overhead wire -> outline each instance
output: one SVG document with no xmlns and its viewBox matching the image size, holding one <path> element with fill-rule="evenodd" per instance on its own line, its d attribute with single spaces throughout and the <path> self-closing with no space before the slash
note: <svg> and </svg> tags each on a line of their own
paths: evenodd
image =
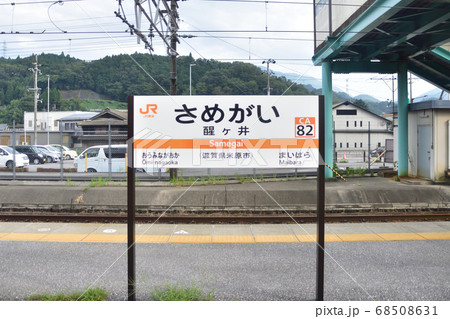
<svg viewBox="0 0 450 319">
<path fill-rule="evenodd" d="M 197 1 L 210 2 L 226 2 L 230 3 L 234 2 L 241 3 L 259 3 L 272 4 L 295 5 L 313 5 L 313 2 L 297 1 L 286 1 L 264 0 L 199 0 Z M 12 2 L 0 3 L 0 6 L 15 5 L 32 5 L 41 4 L 54 3 L 56 0 L 42 0 L 40 1 Z M 329 5 L 334 6 L 357 7 L 369 7 L 374 4 L 365 5 L 367 4 L 343 3 L 322 3 L 317 5 L 325 6 Z M 411 6 L 398 6 L 380 5 L 376 5 L 377 7 L 382 8 L 408 9 L 415 10 L 426 10 L 427 8 Z M 81 2 L 85 0 L 60 0 L 56 2 Z"/>
<path fill-rule="evenodd" d="M 83 0 L 61 0 L 57 1 L 53 0 L 48 0 L 46 1 L 36 1 L 18 2 L 14 2 L 0 3 L 0 6 L 4 6 L 9 5 L 13 6 L 18 5 L 29 5 L 44 4 L 58 2 L 76 2 L 85 1 Z"/>
<path fill-rule="evenodd" d="M 47 10 L 47 14 L 50 21 L 57 29 L 64 33 L 68 32 L 66 31 L 65 31 L 57 26 L 52 19 L 50 14 L 50 10 L 53 5 L 58 4 L 62 5 L 65 3 L 62 1 L 56 1 L 50 5 Z"/>
<path fill-rule="evenodd" d="M 310 64 L 308 64 L 309 68 L 305 72 L 301 73 L 295 70 L 288 68 L 284 67 L 281 63 L 280 66 L 290 70 L 294 72 L 299 75 L 290 85 L 283 93 L 283 95 L 295 84 L 303 77 L 304 77 L 306 73 L 310 71 L 310 70 L 313 66 Z M 251 60 L 249 56 L 249 59 L 232 59 L 226 58 L 224 59 L 214 58 L 215 60 L 224 61 L 230 60 L 233 61 L 252 61 L 252 63 L 255 59 Z M 246 52 L 247 52 L 247 50 L 230 43 L 224 40 L 219 37 L 212 35 L 208 35 L 214 38 L 216 38 L 226 43 Z M 284 59 L 282 58 L 278 59 L 278 58 L 275 60 L 280 61 L 286 60 L 295 61 L 311 61 L 311 59 L 310 58 L 304 59 Z M 195 26 L 185 21 L 184 22 L 190 25 L 195 28 L 197 28 Z M 258 57 L 263 60 L 264 58 L 261 56 L 255 55 Z M 186 39 L 185 42 L 187 43 Z"/>
<path fill-rule="evenodd" d="M 379 8 L 384 8 L 405 9 L 418 10 L 422 10 L 427 9 L 422 7 L 408 6 L 397 6 L 370 4 L 341 3 L 327 2 L 317 3 L 316 6 L 327 6 L 344 7 L 342 6 L 349 7 L 362 7 L 368 8 L 372 6 Z M 198 0 L 205 2 L 226 2 L 230 3 L 234 2 L 243 3 L 258 3 L 277 4 L 298 5 L 315 5 L 311 2 L 297 1 L 285 1 L 263 0 Z"/>
<path fill-rule="evenodd" d="M 314 41 L 314 39 L 296 38 L 282 38 L 264 37 L 251 37 L 251 40 L 265 40 L 284 41 Z M 200 36 L 195 36 L 192 38 L 215 38 L 234 39 L 241 39 L 248 40 L 249 38 L 250 37 L 230 36 L 222 36 L 198 35 Z"/>
<path fill-rule="evenodd" d="M 14 4 L 12 8 L 11 21 L 11 32 L 13 32 L 14 28 L 14 18 L 15 8 Z"/>
<path fill-rule="evenodd" d="M 225 43 L 235 47 L 243 51 L 248 52 L 247 49 L 245 49 L 229 42 L 224 40 L 220 37 L 215 35 L 208 34 L 208 32 L 204 32 L 206 33 L 208 37 L 219 39 Z M 224 59 L 218 58 L 214 58 L 215 60 L 224 61 L 252 61 L 252 62 L 256 59 L 252 59 L 249 57 L 248 59 L 222 58 Z M 309 57 L 307 58 L 286 59 L 280 58 L 276 58 L 276 60 L 281 61 L 312 61 Z M 286 67 L 281 64 L 279 64 L 279 66 L 287 69 L 296 73 L 297 74 L 301 74 L 297 71 Z M 199 29 L 197 27 L 188 22 L 184 20 L 181 20 L 184 22 L 189 25 L 195 29 Z M 257 55 L 256 56 L 256 57 L 262 60 L 266 59 L 268 57 L 264 57 Z M 304 73 L 299 76 L 294 83 L 306 74 Z M 308 66 L 310 65 L 309 63 Z"/>
<path fill-rule="evenodd" d="M 178 33 L 208 33 L 212 37 L 218 37 L 211 34 L 214 33 L 246 33 L 244 34 L 262 33 L 266 34 L 271 33 L 293 33 L 291 34 L 300 33 L 312 34 L 315 32 L 311 30 L 273 30 L 269 31 L 259 30 L 204 30 L 199 29 L 195 30 L 179 30 Z M 60 34 L 61 32 L 52 31 L 48 31 L 42 32 L 42 30 L 37 30 L 33 31 L 16 31 L 12 32 L 8 31 L 0 31 L 0 34 L 10 35 L 19 34 L 34 34 L 38 35 L 44 33 L 48 35 Z M 447 34 L 443 31 L 416 32 L 398 31 L 390 31 L 391 35 L 421 35 L 432 34 L 434 35 Z M 104 34 L 104 32 L 98 31 L 72 31 L 64 30 L 64 34 Z M 376 31 L 364 32 L 355 32 L 348 32 L 348 33 L 371 34 L 379 34 L 381 33 Z M 123 30 L 108 30 L 108 33 L 112 34 L 115 33 L 127 33 Z M 316 31 L 316 33 L 321 33 L 328 34 L 330 31 Z M 80 28 L 87 28 L 90 26 L 83 25 L 85 26 L 80 26 Z M 199 37 L 196 35 L 191 35 L 191 37 Z"/>
<path fill-rule="evenodd" d="M 141 65 L 129 54 L 128 53 L 129 58 L 149 77 L 166 95 L 170 95 L 154 77 Z M 125 52 L 126 52 L 123 48 L 114 38 L 110 37 L 113 42 Z M 104 31 L 109 37 L 109 34 L 102 26 L 98 24 L 98 27 Z M 89 17 L 89 14 L 78 4 L 77 4 L 80 9 Z"/>
<path fill-rule="evenodd" d="M 48 42 L 59 42 L 66 41 L 69 39 L 67 38 L 63 38 L 59 39 L 42 39 L 28 40 L 8 41 L 8 44 L 15 43 L 29 43 Z M 88 40 L 92 40 L 109 39 L 109 37 L 83 37 L 81 38 L 71 38 L 71 40 L 79 40 L 83 41 Z M 124 35 L 120 36 L 114 36 L 114 38 L 117 38 L 130 39 L 130 35 Z"/>
<path fill-rule="evenodd" d="M 293 81 L 293 83 L 288 89 L 295 83 L 296 83 L 309 72 L 312 67 L 310 63 L 304 64 L 311 67 L 305 72 L 301 73 L 296 70 L 289 68 L 282 64 L 277 64 L 281 67 L 287 69 L 296 74 L 299 74 L 299 77 Z M 234 39 L 234 38 L 239 39 L 243 39 L 248 40 L 248 37 L 236 37 L 228 36 L 230 37 L 208 34 L 210 32 L 206 31 L 207 36 L 194 36 L 200 39 L 200 37 L 211 38 L 221 39 L 225 38 Z M 222 61 L 252 61 L 251 57 L 243 59 L 229 58 L 214 58 L 215 60 Z M 302 59 L 302 58 L 289 59 L 277 58 L 276 61 L 311 61 L 310 57 Z M 197 29 L 199 28 L 193 27 L 198 30 L 190 30 L 185 32 L 205 32 Z M 244 49 L 235 45 L 236 44 L 231 44 L 232 46 L 237 47 L 244 51 L 248 51 Z M 301 39 L 304 40 L 313 41 L 313 39 Z M 225 41 L 223 42 L 230 44 L 229 42 Z M 355 92 L 360 93 L 355 90 L 351 90 Z M 228 30 L 228 32 L 236 32 L 232 31 Z M 272 38 L 270 39 L 274 40 L 277 38 Z M 187 44 L 188 42 L 186 39 L 185 41 Z M 305 31 L 300 32 L 305 33 Z M 251 38 L 254 39 L 254 37 Z M 282 40 L 282 38 L 279 39 Z"/>
<path fill-rule="evenodd" d="M 186 39 L 182 38 L 181 38 L 184 43 L 185 43 L 192 49 L 201 57 L 205 60 L 207 59 L 196 49 L 190 44 L 189 43 Z M 242 88 L 232 81 L 229 83 L 235 87 L 243 94 L 247 94 L 248 93 L 244 90 Z M 222 73 L 221 76 L 224 76 Z"/>
<path fill-rule="evenodd" d="M 248 37 L 237 37 L 220 35 L 211 33 L 242 33 L 248 32 L 253 33 L 271 33 L 275 34 L 282 33 L 299 33 L 312 34 L 314 30 L 273 30 L 269 31 L 259 30 L 204 30 L 198 29 L 196 30 L 179 30 L 178 32 L 182 34 L 197 33 L 210 33 L 209 35 L 194 35 L 193 37 L 201 38 L 232 39 L 248 39 Z M 247 2 L 262 3 L 285 4 L 296 4 L 311 5 L 313 4 L 299 1 L 292 2 L 284 1 L 236 1 L 230 0 L 230 2 Z M 252 37 L 250 38 L 257 40 L 304 41 L 313 41 L 313 39 L 294 39 L 271 37 Z M 81 31 L 75 31 L 65 30 L 67 35 L 98 34 L 105 34 L 105 32 Z M 102 47 L 97 43 L 95 47 L 90 44 L 78 49 L 73 49 L 74 52 L 79 52 L 89 50 L 84 48 L 91 48 Z M 31 4 L 50 3 L 53 5 L 59 1 L 36 1 L 32 2 L 28 2 L 16 3 L 19 4 Z M 276 60 L 295 62 L 310 61 L 310 57 L 302 59 L 285 59 L 279 58 Z M 224 41 L 225 42 L 247 53 L 248 51 L 237 45 Z M 113 30 L 107 32 L 110 34 L 123 34 L 126 32 Z M 183 41 L 200 56 L 204 57 L 188 43 L 192 41 Z M 27 33 L 18 31 L 16 34 L 28 34 L 37 35 L 41 33 L 35 32 Z M 338 4 L 342 6 L 357 6 L 354 4 Z M 61 32 L 44 32 L 47 34 L 61 34 Z M 70 39 L 66 39 L 65 41 L 77 41 L 76 38 L 71 37 Z M 88 26 L 85 23 L 83 26 L 79 26 L 80 29 Z M 245 61 L 248 59 L 231 59 L 234 60 Z M 0 5 L 10 5 L 10 3 L 0 3 Z M 66 0 L 66 2 L 77 1 L 81 1 L 79 0 Z M 232 60 L 230 59 L 216 59 L 223 61 Z M 263 59 L 261 56 L 256 56 L 253 60 L 258 58 Z M 73 19 L 70 21 L 82 20 L 86 20 L 84 19 Z M 328 33 L 328 31 L 323 31 L 324 33 Z M 91 18 L 85 18 L 87 19 L 94 20 Z M 4 32 L 5 35 L 10 33 Z M 281 63 L 279 67 L 283 67 Z M 334 5 L 339 5 L 335 3 Z M 248 60 L 254 62 L 250 59 Z"/>
</svg>

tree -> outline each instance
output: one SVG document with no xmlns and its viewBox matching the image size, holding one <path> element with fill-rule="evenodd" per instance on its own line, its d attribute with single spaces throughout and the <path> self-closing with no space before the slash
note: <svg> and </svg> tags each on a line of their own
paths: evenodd
<svg viewBox="0 0 450 319">
<path fill-rule="evenodd" d="M 369 108 L 367 104 L 362 100 L 361 99 L 357 99 L 353 101 L 353 105 L 354 104 L 366 110 L 369 110 Z"/>
<path fill-rule="evenodd" d="M 0 109 L 0 121 L 1 123 L 5 123 L 9 125 L 12 125 L 14 120 L 16 124 L 23 123 L 23 117 L 24 113 L 20 107 L 20 100 L 12 100 L 10 104 Z"/>
<path fill-rule="evenodd" d="M 77 96 L 75 99 L 71 98 L 73 99 L 62 100 L 60 108 L 60 111 L 84 111 L 84 110 L 81 105 L 80 99 Z"/>
</svg>

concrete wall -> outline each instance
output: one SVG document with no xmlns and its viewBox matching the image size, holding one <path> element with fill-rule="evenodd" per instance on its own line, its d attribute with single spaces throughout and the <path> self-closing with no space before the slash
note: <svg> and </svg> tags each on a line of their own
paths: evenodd
<svg viewBox="0 0 450 319">
<path fill-rule="evenodd" d="M 448 166 L 449 160 L 448 155 L 449 149 L 448 122 L 450 119 L 450 109 L 441 109 L 439 110 L 435 110 L 434 123 L 434 131 L 435 149 L 434 153 L 435 157 L 434 164 L 434 174 L 436 180 L 444 176 L 445 176 L 445 171 L 450 168 Z"/>
<path fill-rule="evenodd" d="M 409 175 L 413 176 L 417 176 L 417 160 L 418 162 L 417 153 L 417 134 L 418 116 L 417 112 L 409 112 L 408 117 L 408 156 L 409 160 L 408 162 L 409 166 L 408 167 Z M 397 146 L 398 144 L 398 134 L 396 137 Z M 397 150 L 398 152 L 398 147 Z"/>
<path fill-rule="evenodd" d="M 15 144 L 18 145 L 22 144 L 25 140 L 25 135 L 27 143 L 25 143 L 30 145 L 34 143 L 34 132 L 27 132 L 26 134 L 22 131 L 16 131 L 15 137 L 16 139 L 15 143 L 13 143 L 13 135 L 12 131 L 2 131 L 0 134 L 0 145 L 11 145 Z M 47 132 L 38 131 L 37 138 L 37 145 L 47 145 Z M 60 132 L 49 132 L 49 144 L 60 144 Z M 71 142 L 71 136 L 67 133 L 63 133 L 63 145 L 70 146 Z"/>
</svg>

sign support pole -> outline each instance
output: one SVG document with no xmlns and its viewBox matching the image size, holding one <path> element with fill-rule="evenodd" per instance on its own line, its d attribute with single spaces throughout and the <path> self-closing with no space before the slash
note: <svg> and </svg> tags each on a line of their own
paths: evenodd
<svg viewBox="0 0 450 319">
<path fill-rule="evenodd" d="M 135 180 L 134 157 L 134 96 L 128 96 L 128 129 L 127 144 L 128 154 L 127 158 L 128 162 L 127 177 L 127 204 L 128 208 L 127 229 L 127 247 L 128 269 L 128 301 L 136 301 L 136 268 L 135 245 Z"/>
<path fill-rule="evenodd" d="M 324 96 L 320 95 L 319 98 L 319 165 L 317 169 L 317 257 L 316 264 L 317 262 L 316 279 L 316 301 L 324 301 L 324 248 L 325 242 L 324 238 L 325 232 L 325 167 L 324 163 L 325 155 L 325 140 L 324 136 L 325 132 L 324 119 Z"/>
</svg>

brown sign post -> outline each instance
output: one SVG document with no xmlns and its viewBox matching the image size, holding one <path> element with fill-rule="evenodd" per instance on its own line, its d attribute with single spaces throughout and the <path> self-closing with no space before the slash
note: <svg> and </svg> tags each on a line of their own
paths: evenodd
<svg viewBox="0 0 450 319">
<path fill-rule="evenodd" d="M 314 124 L 318 124 L 318 132 L 310 134 L 316 139 L 318 133 L 318 141 L 317 182 L 317 247 L 316 290 L 316 301 L 323 301 L 324 295 L 324 263 L 325 209 L 325 164 L 323 159 L 325 158 L 324 123 L 324 96 L 318 96 L 318 114 L 315 113 L 318 119 Z M 128 217 L 127 221 L 128 273 L 128 301 L 136 301 L 136 287 L 135 224 L 135 201 L 136 199 L 135 192 L 135 129 L 134 106 L 135 96 L 129 96 L 128 101 L 128 146 L 127 195 Z M 295 133 L 299 135 L 307 134 L 304 130 L 305 127 L 300 127 L 300 133 Z M 297 123 L 297 118 L 295 124 L 301 126 L 303 123 Z M 149 97 L 156 99 L 162 98 L 160 97 Z M 278 111 L 273 113 L 278 117 Z M 310 133 L 314 126 L 310 126 Z M 312 111 L 310 107 L 306 112 Z M 187 98 L 185 97 L 176 97 L 179 98 Z M 306 98 L 311 100 L 311 97 Z"/>
<path fill-rule="evenodd" d="M 325 234 L 325 165 L 324 161 L 325 155 L 325 141 L 324 137 L 325 133 L 324 120 L 324 96 L 320 95 L 319 98 L 319 165 L 317 169 L 317 209 L 316 207 L 317 215 L 317 254 L 316 283 L 316 301 L 324 301 L 324 248 L 325 242 L 324 238 Z"/>
</svg>

